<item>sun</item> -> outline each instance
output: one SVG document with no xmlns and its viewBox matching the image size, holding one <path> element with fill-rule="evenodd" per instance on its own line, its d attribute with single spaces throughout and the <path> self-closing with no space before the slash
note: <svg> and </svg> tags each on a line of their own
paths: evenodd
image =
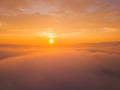
<svg viewBox="0 0 120 90">
<path fill-rule="evenodd" d="M 52 38 L 50 38 L 49 41 L 50 44 L 54 44 L 54 39 Z"/>
</svg>

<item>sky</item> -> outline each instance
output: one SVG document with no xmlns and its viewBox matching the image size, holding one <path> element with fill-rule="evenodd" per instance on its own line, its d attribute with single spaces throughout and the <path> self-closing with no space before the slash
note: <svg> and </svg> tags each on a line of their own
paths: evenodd
<svg viewBox="0 0 120 90">
<path fill-rule="evenodd" d="M 120 24 L 120 0 L 0 0 L 0 90 L 99 90 L 120 90 Z"/>
<path fill-rule="evenodd" d="M 119 41 L 120 39 L 120 24 L 119 26 L 120 20 L 120 0 L 0 0 L 0 43 L 5 43 L 24 44 L 22 43 L 31 44 L 46 44 L 50 35 L 48 34 L 52 34 L 58 44 L 65 43 L 73 44 L 82 43 L 104 42 Z"/>
</svg>

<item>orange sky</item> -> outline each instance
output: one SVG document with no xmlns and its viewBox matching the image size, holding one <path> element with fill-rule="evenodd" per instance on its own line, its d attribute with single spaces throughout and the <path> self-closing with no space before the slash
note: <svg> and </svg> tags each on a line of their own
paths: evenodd
<svg viewBox="0 0 120 90">
<path fill-rule="evenodd" d="M 70 44 L 83 43 L 96 42 L 115 41 L 119 41 L 120 39 L 120 24 L 119 26 L 120 20 L 120 5 L 120 1 L 118 0 L 107 0 L 0 0 L 0 43 L 29 44 L 47 44 L 50 35 L 49 34 L 53 35 L 57 44 Z"/>
</svg>

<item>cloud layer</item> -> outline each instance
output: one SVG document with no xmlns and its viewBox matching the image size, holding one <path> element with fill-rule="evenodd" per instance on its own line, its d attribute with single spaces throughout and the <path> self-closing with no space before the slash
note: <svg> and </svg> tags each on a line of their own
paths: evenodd
<svg viewBox="0 0 120 90">
<path fill-rule="evenodd" d="M 8 58 L 7 56 L 3 60 L 3 57 L 0 61 L 0 89 L 3 90 L 27 90 L 25 89 L 34 90 L 40 90 L 38 89 L 45 90 L 63 90 L 70 89 L 68 90 L 78 89 L 82 89 L 86 90 L 90 89 L 94 90 L 98 89 L 102 89 L 104 90 L 108 89 L 112 90 L 116 89 L 120 89 L 119 82 L 120 84 L 120 65 L 119 67 L 120 61 L 120 55 L 119 57 L 120 52 L 119 51 L 120 47 L 118 46 L 111 46 L 109 47 L 105 45 L 105 46 L 101 48 L 100 46 L 94 44 L 94 45 L 81 46 L 78 48 L 41 48 L 31 47 L 31 49 L 26 47 L 21 48 L 21 46 L 17 46 L 13 49 L 12 46 L 7 47 L 5 46 L 0 48 L 2 52 L 0 52 L 9 55 L 7 54 L 11 55 L 14 51 L 14 56 Z M 15 55 L 18 53 L 22 53 L 22 55 L 18 56 Z M 30 53 L 26 53 L 27 50 Z M 2 57 L 2 54 L 0 54 L 0 57 Z M 16 50 L 15 48 L 17 48 L 17 52 Z"/>
</svg>

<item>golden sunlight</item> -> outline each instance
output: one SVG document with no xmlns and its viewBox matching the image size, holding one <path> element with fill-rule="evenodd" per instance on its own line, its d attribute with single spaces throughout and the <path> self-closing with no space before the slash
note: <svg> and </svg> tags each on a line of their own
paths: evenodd
<svg viewBox="0 0 120 90">
<path fill-rule="evenodd" d="M 52 38 L 50 38 L 49 42 L 50 44 L 54 44 L 54 39 Z"/>
</svg>

